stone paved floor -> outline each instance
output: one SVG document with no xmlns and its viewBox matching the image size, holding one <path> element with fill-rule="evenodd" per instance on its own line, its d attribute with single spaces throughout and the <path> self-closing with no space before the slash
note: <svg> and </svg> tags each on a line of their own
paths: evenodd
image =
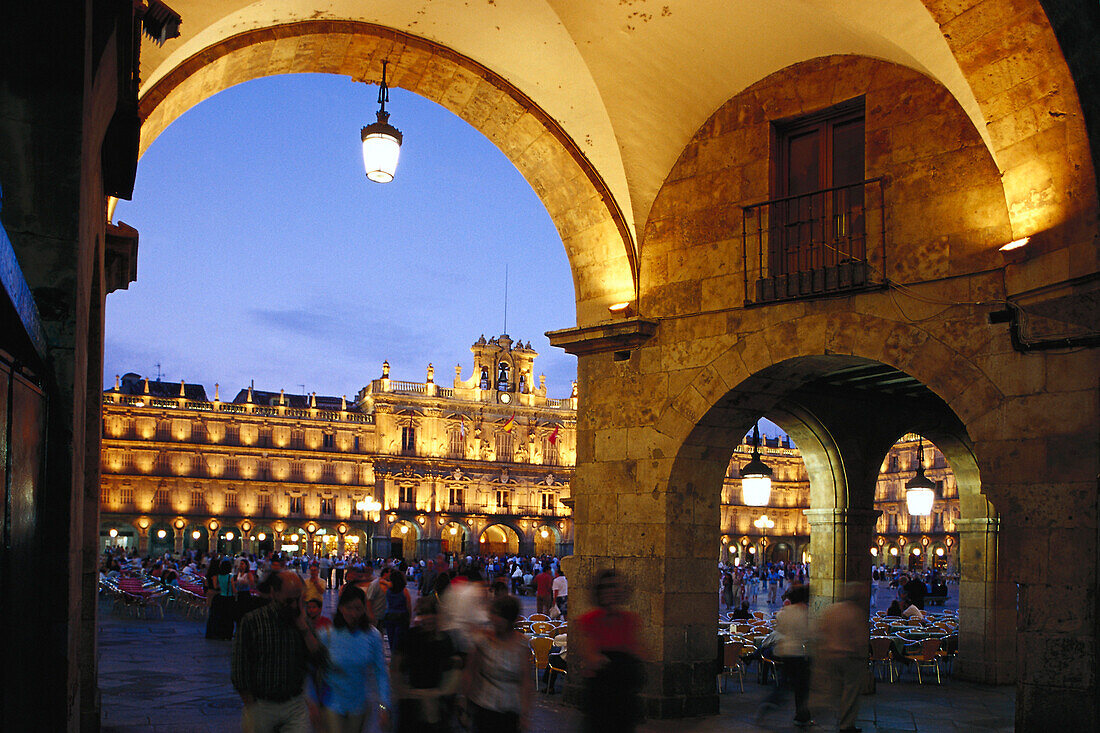
<svg viewBox="0 0 1100 733">
<path fill-rule="evenodd" d="M 172 612 L 164 619 L 132 619 L 111 614 L 109 605 L 101 601 L 99 657 L 103 731 L 119 733 L 229 731 L 238 729 L 240 701 L 228 682 L 230 642 L 204 639 L 204 621 L 187 619 Z M 1012 731 L 1015 697 L 1012 687 L 985 687 L 949 679 L 942 685 L 917 685 L 910 671 L 898 684 L 878 683 L 876 695 L 862 697 L 860 724 L 865 731 L 894 732 Z M 721 715 L 706 718 L 647 722 L 640 730 L 654 733 L 732 731 L 794 731 L 788 710 L 774 712 L 761 727 L 753 723 L 756 710 L 767 691 L 749 674 L 742 694 L 734 679 L 720 699 Z M 579 715 L 562 703 L 562 695 L 538 694 L 531 730 L 535 733 L 558 733 L 579 729 Z M 819 705 L 814 707 L 820 731 L 836 730 L 829 713 Z M 533 598 L 524 598 L 524 613 L 534 612 Z M 326 613 L 330 615 L 335 598 L 331 591 L 326 599 Z"/>
</svg>

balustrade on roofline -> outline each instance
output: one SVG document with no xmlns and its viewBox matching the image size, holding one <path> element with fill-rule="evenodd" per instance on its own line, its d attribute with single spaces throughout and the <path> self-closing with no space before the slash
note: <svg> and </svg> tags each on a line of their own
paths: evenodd
<svg viewBox="0 0 1100 733">
<path fill-rule="evenodd" d="M 118 395 L 107 391 L 103 398 L 104 405 L 121 404 L 129 407 L 223 413 L 230 414 L 248 414 L 260 416 L 285 417 L 330 422 L 344 422 L 364 424 L 374 424 L 374 415 L 355 411 L 340 411 L 294 408 L 283 406 L 266 406 L 249 403 L 231 403 L 185 400 L 178 398 L 163 398 L 138 395 Z"/>
</svg>

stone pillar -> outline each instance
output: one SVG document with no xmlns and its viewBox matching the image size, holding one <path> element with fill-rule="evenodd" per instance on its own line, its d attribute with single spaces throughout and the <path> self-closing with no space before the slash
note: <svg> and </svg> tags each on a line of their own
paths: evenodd
<svg viewBox="0 0 1100 733">
<path fill-rule="evenodd" d="M 345 534 L 339 534 L 338 536 L 336 550 L 338 555 L 342 556 L 345 551 Z"/>
<path fill-rule="evenodd" d="M 815 614 L 842 597 L 842 584 L 848 581 L 866 583 L 869 589 L 873 559 L 869 551 L 873 541 L 875 523 L 880 513 L 878 510 L 851 509 L 809 509 L 804 511 L 810 526 L 810 552 L 812 560 L 811 609 Z"/>
<path fill-rule="evenodd" d="M 174 554 L 179 555 L 183 553 L 185 540 L 186 528 L 181 530 L 173 528 L 173 548 Z"/>
<path fill-rule="evenodd" d="M 955 526 L 959 536 L 959 652 L 954 666 L 959 678 L 990 684 L 1013 682 L 1015 670 L 1016 587 L 1014 583 L 998 581 L 1000 520 L 994 518 L 955 519 Z"/>
<path fill-rule="evenodd" d="M 441 551 L 441 540 L 437 537 L 426 537 L 418 540 L 418 557 L 421 559 L 430 560 L 435 558 Z"/>
<path fill-rule="evenodd" d="M 533 538 L 529 538 L 525 535 L 520 537 L 518 545 L 518 554 L 522 557 L 532 557 L 535 552 L 535 542 Z"/>
</svg>

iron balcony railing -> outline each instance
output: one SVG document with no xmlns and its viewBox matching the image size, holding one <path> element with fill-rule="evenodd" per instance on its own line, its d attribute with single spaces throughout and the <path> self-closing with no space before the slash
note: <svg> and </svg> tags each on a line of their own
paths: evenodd
<svg viewBox="0 0 1100 733">
<path fill-rule="evenodd" d="M 782 197 L 743 208 L 743 226 L 744 292 L 746 305 L 820 296 L 881 286 L 885 281 L 886 243 L 882 179 L 876 178 L 850 185 L 828 188 L 806 194 Z"/>
</svg>

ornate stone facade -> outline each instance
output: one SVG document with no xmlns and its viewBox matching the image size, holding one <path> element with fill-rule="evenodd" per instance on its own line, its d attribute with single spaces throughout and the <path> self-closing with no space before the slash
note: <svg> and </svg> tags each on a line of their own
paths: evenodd
<svg viewBox="0 0 1100 733">
<path fill-rule="evenodd" d="M 222 402 L 219 387 L 210 401 L 201 385 L 154 383 L 130 373 L 104 394 L 100 538 L 104 544 L 123 544 L 152 553 L 194 547 L 227 551 L 278 549 L 413 558 L 433 557 L 437 552 L 571 554 L 572 522 L 567 504 L 575 459 L 576 397 L 548 398 L 544 377 L 533 385 L 534 350 L 505 336 L 475 343 L 473 376 L 463 381 L 458 364 L 450 388 L 435 384 L 432 364 L 423 383 L 391 379 L 388 365 L 354 399 L 243 390 L 230 402 Z"/>
</svg>

